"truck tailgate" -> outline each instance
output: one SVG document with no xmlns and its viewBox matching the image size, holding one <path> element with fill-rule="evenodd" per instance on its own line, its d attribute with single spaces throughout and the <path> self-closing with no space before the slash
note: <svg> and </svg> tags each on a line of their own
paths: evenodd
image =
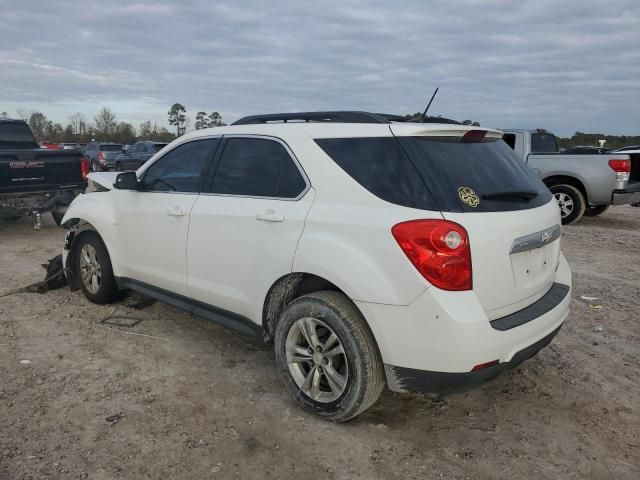
<svg viewBox="0 0 640 480">
<path fill-rule="evenodd" d="M 67 150 L 50 150 L 40 149 L 38 150 L 0 150 L 0 194 L 17 192 L 21 193 L 43 191 L 75 189 L 84 187 L 86 183 L 82 174 L 81 161 L 82 155 L 79 151 Z"/>
</svg>

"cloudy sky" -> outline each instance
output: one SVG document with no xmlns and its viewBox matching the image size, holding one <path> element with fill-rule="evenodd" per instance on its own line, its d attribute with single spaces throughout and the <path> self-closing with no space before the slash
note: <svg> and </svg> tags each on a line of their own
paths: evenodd
<svg viewBox="0 0 640 480">
<path fill-rule="evenodd" d="M 72 112 L 81 111 L 90 119 L 103 104 L 111 107 L 119 119 L 137 123 L 149 119 L 165 125 L 167 108 L 176 101 L 185 105 L 192 117 L 198 110 L 219 111 L 227 123 L 247 114 L 286 111 L 344 109 L 368 110 L 402 114 L 422 110 L 436 85 L 441 89 L 430 113 L 461 119 L 472 119 L 493 127 L 545 127 L 563 135 L 578 131 L 640 135 L 640 2 L 636 0 L 538 0 L 534 1 L 484 0 L 375 1 L 371 0 L 303 1 L 218 0 L 138 1 L 0 0 L 0 111 L 37 110 L 64 124 Z"/>
</svg>

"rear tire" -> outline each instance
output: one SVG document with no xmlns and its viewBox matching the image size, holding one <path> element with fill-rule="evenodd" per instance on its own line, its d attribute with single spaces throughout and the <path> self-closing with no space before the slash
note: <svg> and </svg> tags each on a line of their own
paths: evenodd
<svg viewBox="0 0 640 480">
<path fill-rule="evenodd" d="M 586 202 L 583 194 L 574 186 L 566 184 L 557 184 L 549 187 L 559 205 L 560 208 L 562 224 L 567 225 L 571 224 L 582 218 L 586 208 Z"/>
<path fill-rule="evenodd" d="M 598 216 L 608 210 L 609 206 L 610 205 L 599 205 L 597 206 L 591 206 L 586 208 L 583 216 L 592 217 Z"/>
<path fill-rule="evenodd" d="M 361 314 L 353 303 L 341 293 L 333 291 L 319 291 L 297 298 L 286 307 L 276 326 L 274 343 L 277 369 L 291 397 L 302 409 L 331 421 L 344 422 L 362 413 L 377 401 L 385 385 L 385 378 L 382 361 L 374 338 Z"/>
<path fill-rule="evenodd" d="M 78 279 L 84 294 L 89 301 L 98 304 L 107 304 L 116 300 L 121 296 L 115 280 L 109 255 L 103 242 L 96 232 L 86 232 L 79 238 L 74 248 L 74 272 Z"/>
</svg>

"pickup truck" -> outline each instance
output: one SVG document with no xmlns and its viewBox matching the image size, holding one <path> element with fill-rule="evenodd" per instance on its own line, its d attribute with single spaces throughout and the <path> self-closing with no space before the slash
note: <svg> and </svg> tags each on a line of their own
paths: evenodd
<svg viewBox="0 0 640 480">
<path fill-rule="evenodd" d="M 504 134 L 503 139 L 540 177 L 554 195 L 560 206 L 562 223 L 569 224 L 576 222 L 584 215 L 595 216 L 604 212 L 611 205 L 640 203 L 640 154 L 632 154 L 617 152 L 586 154 L 560 154 L 556 137 L 545 129 L 503 129 Z"/>
<path fill-rule="evenodd" d="M 40 226 L 42 213 L 51 211 L 54 221 L 59 225 L 68 206 L 74 198 L 86 188 L 89 165 L 79 150 L 47 149 L 41 148 L 27 123 L 21 120 L 0 119 L 0 220 L 13 221 L 25 216 L 31 216 L 37 230 Z"/>
</svg>

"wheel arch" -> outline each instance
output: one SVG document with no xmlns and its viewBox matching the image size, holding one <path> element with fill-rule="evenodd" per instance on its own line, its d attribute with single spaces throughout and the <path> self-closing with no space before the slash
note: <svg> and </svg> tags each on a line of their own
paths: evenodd
<svg viewBox="0 0 640 480">
<path fill-rule="evenodd" d="M 306 272 L 294 272 L 281 277 L 272 284 L 267 293 L 263 304 L 262 315 L 262 323 L 265 343 L 272 343 L 274 338 L 275 326 L 282 312 L 290 302 L 308 293 L 319 291 L 335 291 L 340 293 L 352 303 L 365 320 L 365 323 L 375 339 L 367 320 L 363 313 L 344 290 L 334 283 L 320 276 Z"/>
<path fill-rule="evenodd" d="M 576 188 L 583 194 L 585 201 L 588 205 L 589 196 L 585 186 L 583 182 L 578 178 L 567 175 L 552 175 L 543 179 L 544 184 L 548 187 L 557 185 L 566 184 L 570 185 Z"/>
</svg>

